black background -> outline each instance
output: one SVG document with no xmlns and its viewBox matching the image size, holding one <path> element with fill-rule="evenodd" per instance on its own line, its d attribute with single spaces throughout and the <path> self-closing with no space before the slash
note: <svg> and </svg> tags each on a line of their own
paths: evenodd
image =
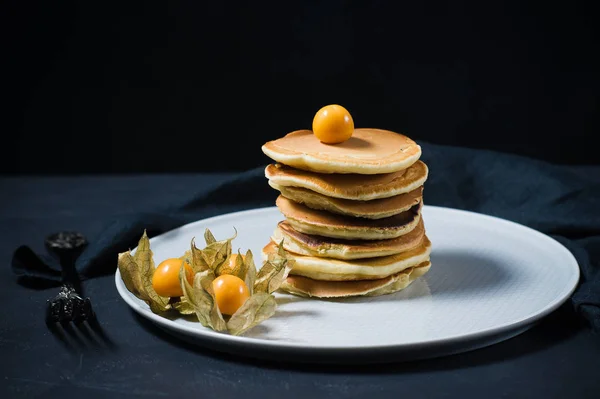
<svg viewBox="0 0 600 399">
<path fill-rule="evenodd" d="M 37 3 L 13 2 L 5 13 L 6 91 L 3 173 L 116 173 L 227 170 L 243 170 L 268 162 L 259 146 L 294 129 L 310 128 L 314 113 L 323 105 L 339 102 L 351 111 L 357 127 L 379 127 L 402 132 L 419 141 L 500 150 L 560 163 L 588 164 L 600 162 L 593 139 L 599 130 L 599 78 L 597 13 L 592 12 L 593 2 L 540 3 L 543 7 L 525 2 L 438 3 L 365 1 L 199 2 L 122 2 L 117 5 L 101 2 L 46 1 Z"/>
</svg>

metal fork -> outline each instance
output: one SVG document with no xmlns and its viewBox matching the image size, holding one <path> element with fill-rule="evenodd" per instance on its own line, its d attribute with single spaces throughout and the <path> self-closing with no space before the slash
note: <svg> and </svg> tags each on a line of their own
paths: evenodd
<svg viewBox="0 0 600 399">
<path fill-rule="evenodd" d="M 47 301 L 47 311 L 46 316 L 48 322 L 81 322 L 86 320 L 93 316 L 93 310 L 89 297 L 84 299 L 80 280 L 75 267 L 75 261 L 83 251 L 87 245 L 87 240 L 82 234 L 73 232 L 60 232 L 47 237 L 45 241 L 45 245 L 48 252 L 59 260 L 62 272 L 62 285 L 58 294 Z"/>
<path fill-rule="evenodd" d="M 89 297 L 84 297 L 81 281 L 75 267 L 76 261 L 87 245 L 87 240 L 81 233 L 71 232 L 61 232 L 48 236 L 45 240 L 45 246 L 48 252 L 60 261 L 62 273 L 62 285 L 58 294 L 47 301 L 46 314 L 46 322 L 49 328 L 67 347 L 72 348 L 65 336 L 67 334 L 81 346 L 85 346 L 84 341 L 74 329 L 71 324 L 75 325 L 86 340 L 94 344 L 98 344 L 97 340 L 92 336 L 91 331 L 108 347 L 114 347 L 113 343 L 103 330 L 97 319 Z"/>
</svg>

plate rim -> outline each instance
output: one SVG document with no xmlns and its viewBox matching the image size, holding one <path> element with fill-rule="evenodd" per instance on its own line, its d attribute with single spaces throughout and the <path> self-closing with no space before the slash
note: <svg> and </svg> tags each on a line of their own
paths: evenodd
<svg viewBox="0 0 600 399">
<path fill-rule="evenodd" d="M 576 289 L 580 279 L 580 269 L 576 258 L 568 248 L 552 237 L 528 226 L 500 217 L 463 209 L 431 205 L 424 205 L 424 212 L 431 211 L 457 213 L 489 220 L 520 229 L 550 243 L 565 254 L 572 261 L 568 264 L 574 273 L 565 286 L 569 288 L 539 311 L 532 315 L 526 316 L 507 324 L 469 333 L 408 343 L 364 345 L 358 346 L 311 346 L 306 343 L 275 341 L 254 337 L 236 336 L 214 331 L 199 324 L 193 327 L 179 324 L 172 320 L 153 313 L 148 309 L 141 307 L 136 297 L 126 289 L 118 269 L 115 273 L 115 284 L 119 294 L 129 307 L 141 316 L 152 321 L 161 327 L 200 340 L 204 339 L 221 344 L 232 344 L 238 347 L 248 345 L 256 349 L 284 350 L 308 353 L 312 352 L 329 353 L 365 352 L 387 350 L 416 349 L 424 347 L 431 347 L 456 344 L 488 338 L 518 330 L 523 330 L 544 318 L 566 302 Z M 194 224 L 210 223 L 220 219 L 243 216 L 245 214 L 261 212 L 269 213 L 277 210 L 277 206 L 266 206 L 221 214 L 198 220 L 182 225 L 151 238 L 150 242 L 171 232 L 184 228 L 191 228 Z M 137 247 L 130 249 L 134 251 Z"/>
</svg>

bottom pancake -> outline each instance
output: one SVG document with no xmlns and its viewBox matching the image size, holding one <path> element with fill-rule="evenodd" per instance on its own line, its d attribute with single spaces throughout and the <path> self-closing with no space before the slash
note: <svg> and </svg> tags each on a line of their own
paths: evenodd
<svg viewBox="0 0 600 399">
<path fill-rule="evenodd" d="M 329 281 L 317 280 L 302 276 L 290 275 L 282 285 L 280 289 L 291 294 L 305 297 L 326 298 L 334 298 L 364 296 L 377 296 L 389 294 L 399 291 L 407 287 L 414 281 L 428 272 L 431 266 L 430 260 L 382 279 L 372 280 L 344 281 Z"/>
</svg>

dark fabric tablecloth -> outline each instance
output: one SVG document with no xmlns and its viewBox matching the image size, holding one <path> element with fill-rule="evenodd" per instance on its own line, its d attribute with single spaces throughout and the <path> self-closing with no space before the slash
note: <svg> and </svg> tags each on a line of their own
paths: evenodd
<svg viewBox="0 0 600 399">
<path fill-rule="evenodd" d="M 599 326 L 600 210 L 600 167 L 557 166 L 516 156 L 423 144 L 423 159 L 430 166 L 430 178 L 426 184 L 425 203 L 476 211 L 519 222 L 556 237 L 576 255 L 582 271 L 582 282 L 571 299 L 530 331 L 504 342 L 471 352 L 429 360 L 366 366 L 273 363 L 213 352 L 181 342 L 134 314 L 119 296 L 114 285 L 115 253 L 134 245 L 145 227 L 153 235 L 187 222 L 232 211 L 273 205 L 276 194 L 265 181 L 261 168 L 238 174 L 228 173 L 216 174 L 72 177 L 6 177 L 0 179 L 0 253 L 4 266 L 0 270 L 0 350 L 2 354 L 0 397 L 59 397 L 66 394 L 81 397 L 272 397 L 300 398 L 313 397 L 460 397 L 596 397 L 600 387 L 600 336 L 593 330 Z M 45 236 L 60 230 L 81 230 L 91 241 L 78 263 L 87 295 L 91 297 L 99 319 L 111 344 L 90 345 L 87 341 L 65 343 L 49 332 L 43 320 L 46 299 L 56 294 L 56 288 L 28 287 L 18 284 L 10 266 L 14 250 L 23 244 L 42 254 Z"/>
</svg>

